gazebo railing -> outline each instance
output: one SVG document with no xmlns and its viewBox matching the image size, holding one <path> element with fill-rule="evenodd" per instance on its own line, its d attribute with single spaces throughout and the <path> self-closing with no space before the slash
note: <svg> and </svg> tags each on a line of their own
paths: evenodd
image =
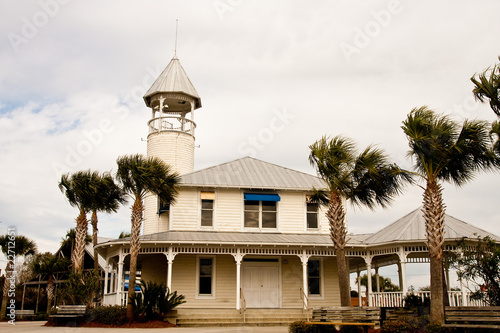
<svg viewBox="0 0 500 333">
<path fill-rule="evenodd" d="M 412 293 L 394 292 L 374 292 L 370 294 L 371 302 L 371 306 L 378 307 L 400 307 L 404 306 L 404 298 L 408 295 L 412 294 L 417 296 L 421 298 L 423 303 L 426 298 L 430 300 L 430 291 L 417 291 Z M 454 291 L 448 291 L 449 306 L 486 306 L 485 302 L 470 299 L 471 294 L 470 292 Z"/>
</svg>

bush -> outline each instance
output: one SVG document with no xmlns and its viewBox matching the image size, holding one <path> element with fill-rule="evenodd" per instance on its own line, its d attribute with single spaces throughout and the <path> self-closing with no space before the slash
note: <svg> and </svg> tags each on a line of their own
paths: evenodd
<svg viewBox="0 0 500 333">
<path fill-rule="evenodd" d="M 406 296 L 403 301 L 404 301 L 404 307 L 422 306 L 422 300 L 419 296 L 412 294 L 410 294 Z"/>
<path fill-rule="evenodd" d="M 296 322 L 292 322 L 289 326 L 288 332 L 291 333 L 309 333 L 309 329 L 310 325 L 308 325 L 303 321 L 294 321 Z"/>
<path fill-rule="evenodd" d="M 306 324 L 306 322 L 302 321 L 298 321 L 291 323 L 289 326 L 289 333 L 336 333 L 338 332 L 333 325 L 322 325 Z M 359 332 L 357 331 L 345 331 L 346 333 L 349 332 Z M 341 330 L 341 332 L 345 332 L 343 331 Z"/>
<path fill-rule="evenodd" d="M 108 325 L 122 325 L 127 322 L 126 311 L 126 307 L 115 305 L 112 306 L 103 306 L 92 309 L 90 314 L 92 323 L 93 322 Z"/>
<path fill-rule="evenodd" d="M 454 330 L 447 328 L 443 327 L 439 324 L 428 324 L 425 328 L 425 333 L 446 333 L 451 332 Z"/>
<path fill-rule="evenodd" d="M 90 307 L 92 303 L 93 296 L 99 291 L 99 278 L 98 273 L 91 271 L 93 272 L 70 273 L 67 282 L 61 285 L 57 293 L 59 302 L 70 305 L 75 305 L 84 304 Z"/>
<path fill-rule="evenodd" d="M 364 331 L 363 327 L 359 326 L 341 326 L 340 332 L 343 333 L 363 333 Z"/>
<path fill-rule="evenodd" d="M 416 318 L 407 316 L 402 316 L 399 320 L 395 321 L 390 321 L 384 322 L 383 326 L 381 330 L 382 333 L 415 333 L 423 331 L 424 323 Z"/>
<path fill-rule="evenodd" d="M 140 285 L 141 290 L 141 294 L 136 294 L 132 301 L 135 309 L 135 313 L 138 318 L 143 318 L 146 320 L 152 320 L 159 319 L 173 309 L 179 305 L 185 303 L 183 295 L 178 295 L 176 291 L 170 293 L 169 289 L 163 284 L 159 284 L 149 281 Z"/>
</svg>

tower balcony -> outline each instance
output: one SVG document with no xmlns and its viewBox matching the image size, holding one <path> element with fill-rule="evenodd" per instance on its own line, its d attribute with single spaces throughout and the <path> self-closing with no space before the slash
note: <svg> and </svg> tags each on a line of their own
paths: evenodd
<svg viewBox="0 0 500 333">
<path fill-rule="evenodd" d="M 149 134 L 155 133 L 166 132 L 180 132 L 188 134 L 194 136 L 194 132 L 197 124 L 193 121 L 184 117 L 174 116 L 162 116 L 160 117 L 152 118 L 148 123 L 149 130 Z"/>
</svg>

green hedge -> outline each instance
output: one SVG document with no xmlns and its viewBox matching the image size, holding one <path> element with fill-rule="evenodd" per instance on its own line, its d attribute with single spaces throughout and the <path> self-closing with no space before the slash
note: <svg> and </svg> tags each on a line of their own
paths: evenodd
<svg viewBox="0 0 500 333">
<path fill-rule="evenodd" d="M 122 325 L 127 322 L 126 311 L 126 307 L 115 305 L 112 306 L 102 306 L 92 309 L 90 314 L 90 318 L 91 322 L 108 325 Z"/>
<path fill-rule="evenodd" d="M 303 321 L 297 321 L 289 324 L 289 333 L 339 333 L 337 332 L 344 333 L 358 333 L 363 332 L 363 328 L 360 326 L 341 326 L 340 330 L 337 330 L 334 325 L 323 325 L 307 324 Z"/>
</svg>

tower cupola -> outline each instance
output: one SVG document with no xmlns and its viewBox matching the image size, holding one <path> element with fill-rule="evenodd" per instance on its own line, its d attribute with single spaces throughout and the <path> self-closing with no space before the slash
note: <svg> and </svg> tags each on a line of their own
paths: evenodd
<svg viewBox="0 0 500 333">
<path fill-rule="evenodd" d="M 148 156 L 158 157 L 168 164 L 172 166 L 174 170 L 181 174 L 188 173 L 194 171 L 194 145 L 196 124 L 194 120 L 194 110 L 201 108 L 201 99 L 182 66 L 178 58 L 174 55 L 169 64 L 156 80 L 144 96 L 145 103 L 152 111 L 152 116 L 148 123 L 149 132 L 148 137 Z"/>
</svg>

